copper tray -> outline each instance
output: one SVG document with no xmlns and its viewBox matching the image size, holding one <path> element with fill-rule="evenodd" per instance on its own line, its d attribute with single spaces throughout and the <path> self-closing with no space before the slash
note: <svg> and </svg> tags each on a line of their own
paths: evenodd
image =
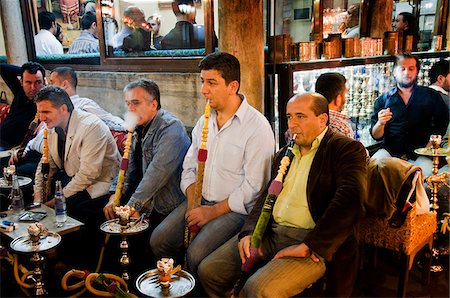
<svg viewBox="0 0 450 298">
<path fill-rule="evenodd" d="M 160 286 L 158 274 L 158 269 L 152 269 L 141 274 L 136 280 L 136 287 L 139 292 L 144 295 L 148 297 L 179 297 L 184 296 L 191 292 L 195 286 L 195 279 L 191 274 L 184 270 L 182 270 L 172 275 L 172 279 L 168 288 L 164 288 Z"/>
</svg>

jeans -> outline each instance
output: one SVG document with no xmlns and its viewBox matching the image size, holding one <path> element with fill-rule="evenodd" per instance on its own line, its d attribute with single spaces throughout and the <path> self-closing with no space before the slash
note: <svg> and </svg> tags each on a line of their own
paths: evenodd
<svg viewBox="0 0 450 298">
<path fill-rule="evenodd" d="M 203 226 L 188 248 L 186 253 L 187 261 L 190 272 L 196 275 L 198 266 L 203 259 L 214 251 L 238 232 L 242 226 L 246 217 L 245 215 L 233 212 L 230 212 L 215 219 Z M 153 232 L 151 236 L 150 243 L 152 251 L 156 258 L 167 257 L 175 257 L 180 263 L 184 251 L 184 247 L 185 215 L 187 207 L 186 201 L 185 201 L 169 214 L 165 219 Z M 202 199 L 202 205 L 211 205 L 213 204 Z"/>
</svg>

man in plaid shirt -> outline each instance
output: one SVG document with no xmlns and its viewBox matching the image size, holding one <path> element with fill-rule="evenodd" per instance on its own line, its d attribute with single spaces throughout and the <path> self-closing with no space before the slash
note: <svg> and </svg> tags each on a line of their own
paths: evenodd
<svg viewBox="0 0 450 298">
<path fill-rule="evenodd" d="M 330 123 L 329 128 L 334 131 L 339 132 L 348 137 L 354 138 L 354 132 L 349 121 L 349 117 L 341 113 L 346 101 L 346 97 L 348 90 L 346 83 L 346 78 L 342 74 L 331 72 L 329 73 L 325 73 L 319 76 L 316 82 L 315 89 L 316 92 L 324 96 L 328 100 Z"/>
</svg>

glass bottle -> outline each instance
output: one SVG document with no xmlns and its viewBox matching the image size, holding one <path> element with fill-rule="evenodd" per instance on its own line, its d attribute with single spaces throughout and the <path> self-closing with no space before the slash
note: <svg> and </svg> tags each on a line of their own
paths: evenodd
<svg viewBox="0 0 450 298">
<path fill-rule="evenodd" d="M 66 203 L 66 199 L 63 194 L 61 182 L 60 180 L 56 181 L 56 185 L 54 198 L 55 202 L 54 204 L 55 208 L 56 226 L 58 227 L 62 227 L 66 221 L 67 219 Z"/>
<path fill-rule="evenodd" d="M 12 187 L 10 195 L 11 199 L 11 208 L 13 211 L 13 213 L 17 213 L 16 214 L 24 212 L 24 200 L 22 192 L 19 185 L 18 176 L 15 174 L 13 174 L 12 179 Z"/>
</svg>

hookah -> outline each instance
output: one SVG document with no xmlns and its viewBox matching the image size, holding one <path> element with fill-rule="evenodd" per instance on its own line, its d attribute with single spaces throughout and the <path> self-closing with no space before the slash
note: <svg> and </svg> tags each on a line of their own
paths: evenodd
<svg viewBox="0 0 450 298">
<path fill-rule="evenodd" d="M 41 173 L 43 174 L 42 201 L 46 202 L 48 199 L 50 191 L 50 182 L 48 178 L 49 172 L 50 170 L 48 156 L 48 129 L 44 127 L 43 136 L 43 153 L 41 161 Z"/>
<path fill-rule="evenodd" d="M 204 121 L 202 130 L 201 143 L 198 152 L 198 161 L 197 174 L 196 178 L 194 196 L 193 201 L 191 206 L 188 206 L 188 210 L 199 207 L 201 204 L 202 193 L 203 179 L 205 164 L 207 159 L 207 148 L 208 128 L 210 113 L 210 106 L 208 101 L 205 106 L 204 113 Z M 184 236 L 184 244 L 186 251 L 189 246 L 195 237 L 198 233 L 200 229 L 199 225 L 194 225 L 190 226 L 186 225 Z M 184 259 L 185 266 L 183 267 L 187 268 L 187 259 L 185 254 L 185 261 Z"/>
<path fill-rule="evenodd" d="M 231 292 L 231 297 L 238 297 L 240 292 L 251 272 L 260 261 L 258 250 L 261 244 L 263 236 L 266 230 L 268 224 L 276 201 L 283 187 L 283 180 L 289 169 L 292 160 L 294 156 L 292 150 L 295 144 L 295 133 L 293 137 L 290 141 L 286 150 L 284 157 L 281 159 L 277 175 L 272 181 L 269 187 L 267 196 L 266 196 L 265 201 L 250 241 L 250 257 L 246 258 L 246 262 L 241 266 L 241 276 L 236 282 Z"/>
<path fill-rule="evenodd" d="M 126 222 L 120 219 L 117 225 L 117 218 L 102 224 L 99 228 L 106 233 L 104 243 L 101 249 L 100 254 L 95 272 L 99 272 L 102 264 L 105 249 L 111 234 L 119 234 L 123 237 L 120 246 L 122 250 L 122 255 L 120 261 L 124 269 L 122 277 L 113 274 L 105 273 L 91 273 L 86 270 L 79 270 L 73 269 L 67 272 L 63 277 L 61 281 L 62 288 L 66 291 L 81 290 L 70 297 L 77 297 L 83 294 L 86 290 L 95 295 L 104 297 L 114 295 L 118 297 L 137 297 L 128 292 L 127 282 L 129 279 L 127 268 L 129 264 L 129 258 L 127 253 L 128 245 L 126 238 L 127 233 L 123 233 L 126 229 L 130 227 L 129 220 Z M 125 175 L 129 164 L 129 153 L 131 148 L 135 119 L 128 119 L 130 123 L 125 144 L 124 152 L 120 166 L 117 185 L 114 197 L 113 209 L 119 207 L 125 179 Z M 93 283 L 102 284 L 108 291 L 99 291 L 93 287 Z M 67 283 L 71 276 L 82 280 L 78 282 L 70 285 Z M 149 227 L 147 222 L 144 227 Z M 111 229 L 112 225 L 114 225 L 114 229 Z"/>
<path fill-rule="evenodd" d="M 43 280 L 43 269 L 45 262 L 45 258 L 40 254 L 58 245 L 61 241 L 61 237 L 59 234 L 50 232 L 40 223 L 36 222 L 29 225 L 27 229 L 28 233 L 13 240 L 10 245 L 14 251 L 22 253 L 31 253 L 30 261 L 34 268 L 34 271 L 29 271 L 21 265 L 18 264 L 18 258 L 16 254 L 13 261 L 14 268 L 14 275 L 17 282 L 22 289 L 29 289 L 34 288 L 34 295 L 38 297 L 43 296 L 47 294 Z M 23 274 L 21 278 L 19 275 L 19 267 Z M 27 283 L 26 280 L 30 280 L 34 283 L 32 284 Z"/>
</svg>

